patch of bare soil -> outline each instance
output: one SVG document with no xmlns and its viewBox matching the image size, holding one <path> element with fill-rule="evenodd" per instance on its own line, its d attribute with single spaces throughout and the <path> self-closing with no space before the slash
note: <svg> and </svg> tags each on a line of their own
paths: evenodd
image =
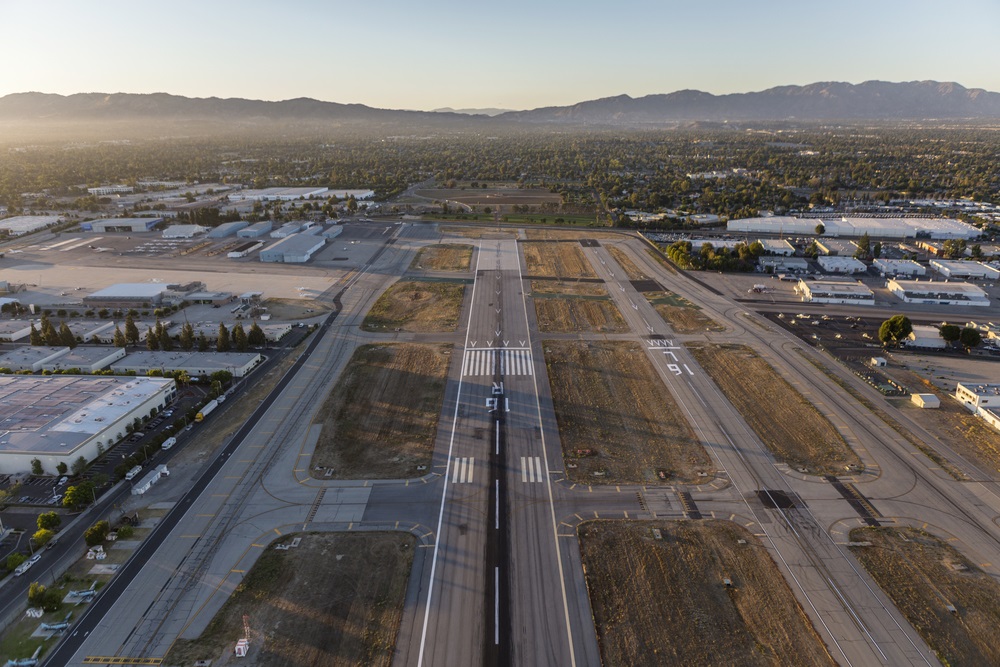
<svg viewBox="0 0 1000 667">
<path fill-rule="evenodd" d="M 945 665 L 1000 665 L 1000 584 L 950 545 L 923 531 L 907 528 L 857 528 L 850 533 L 853 542 L 870 542 L 871 546 L 852 546 L 852 552 Z M 956 608 L 954 613 L 947 609 L 948 604 Z"/>
<path fill-rule="evenodd" d="M 566 297 L 549 297 L 533 299 L 539 330 L 544 333 L 569 333 L 576 332 L 621 333 L 630 330 L 615 304 L 610 298 L 602 299 L 589 299 Z"/>
<path fill-rule="evenodd" d="M 311 318 L 324 314 L 332 310 L 331 304 L 311 299 L 295 299 L 273 298 L 264 300 L 263 305 L 267 307 L 267 311 L 275 320 L 290 320 Z"/>
<path fill-rule="evenodd" d="M 544 341 L 544 350 L 556 416 L 569 478 L 584 483 L 650 483 L 666 481 L 695 481 L 700 473 L 711 474 L 713 469 L 710 459 L 676 402 L 655 371 L 641 345 L 631 342 L 607 342 Z"/>
<path fill-rule="evenodd" d="M 426 332 L 450 332 L 456 330 L 464 293 L 465 285 L 452 283 L 417 281 L 399 281 L 384 292 L 370 309 L 360 328 L 367 331 L 384 332 L 397 330 L 417 333 Z"/>
<path fill-rule="evenodd" d="M 189 667 L 197 660 L 211 660 L 213 667 L 250 664 L 265 667 L 299 667 L 303 665 L 352 666 L 356 665 L 389 666 L 392 662 L 416 540 L 412 535 L 404 533 L 350 532 L 283 536 L 277 543 L 288 544 L 301 537 L 298 546 L 283 551 L 268 547 L 198 640 L 177 640 L 164 659 L 164 664 Z M 250 651 L 246 659 L 233 656 L 236 641 L 244 636 L 243 618 L 246 614 L 251 633 Z"/>
<path fill-rule="evenodd" d="M 743 527 L 726 521 L 664 522 L 591 521 L 580 526 L 581 550 L 603 663 L 630 667 L 674 665 L 686 667 L 816 665 L 832 666 L 836 664 L 763 545 Z M 662 539 L 655 539 L 653 529 L 658 530 Z M 722 583 L 728 577 L 731 587 Z"/>
<path fill-rule="evenodd" d="M 586 278 L 594 278 L 596 275 L 582 251 L 581 246 L 571 243 L 550 243 L 527 242 L 518 244 L 524 256 L 527 268 L 527 273 L 534 276 L 553 277 L 565 279 Z"/>
<path fill-rule="evenodd" d="M 473 245 L 463 244 L 437 244 L 422 248 L 411 264 L 411 269 L 431 271 L 454 272 L 465 272 L 469 270 L 473 249 Z"/>
<path fill-rule="evenodd" d="M 311 472 L 314 477 L 327 477 L 327 469 L 334 469 L 332 477 L 343 479 L 394 479 L 418 476 L 417 466 L 429 464 L 443 399 L 451 347 L 446 345 L 404 343 L 367 345 L 358 348 L 319 413 L 322 431 L 312 459 Z"/>
<path fill-rule="evenodd" d="M 860 466 L 860 460 L 833 425 L 813 404 L 808 401 L 764 360 L 748 347 L 725 345 L 689 345 L 688 348 L 700 366 L 709 374 L 726 397 L 740 413 L 758 437 L 777 459 L 797 469 L 805 468 L 811 474 L 841 474 L 847 466 Z M 761 400 L 762 392 L 766 392 L 767 400 Z"/>
<path fill-rule="evenodd" d="M 629 280 L 648 280 L 650 277 L 645 274 L 624 250 L 615 245 L 608 244 L 606 247 L 612 257 L 626 273 L 628 276 Z"/>
</svg>

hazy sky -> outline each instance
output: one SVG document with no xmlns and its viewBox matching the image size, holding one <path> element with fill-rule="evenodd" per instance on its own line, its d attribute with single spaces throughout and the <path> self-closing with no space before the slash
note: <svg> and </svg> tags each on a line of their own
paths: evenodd
<svg viewBox="0 0 1000 667">
<path fill-rule="evenodd" d="M 781 85 L 833 80 L 857 83 L 871 79 L 902 81 L 932 79 L 1000 91 L 1000 0 L 842 0 L 820 4 L 801 0 L 617 0 L 510 0 L 488 3 L 471 0 L 283 0 L 176 0 L 172 2 L 101 0 L 0 0 L 0 94 L 31 91 L 67 94 L 79 92 L 165 92 L 196 97 L 239 97 L 274 100 L 302 97 L 391 108 L 483 107 L 524 108 L 565 104 L 624 93 L 634 96 L 693 88 L 714 93 L 745 92 Z"/>
</svg>

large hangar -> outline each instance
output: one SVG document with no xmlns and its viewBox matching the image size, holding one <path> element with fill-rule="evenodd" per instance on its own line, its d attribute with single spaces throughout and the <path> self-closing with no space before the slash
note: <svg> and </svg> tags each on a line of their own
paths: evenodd
<svg viewBox="0 0 1000 667">
<path fill-rule="evenodd" d="M 0 376 L 0 474 L 30 473 L 32 460 L 38 458 L 45 472 L 54 473 L 59 462 L 71 466 L 80 457 L 92 461 L 127 435 L 127 428 L 136 418 L 144 419 L 166 407 L 176 397 L 176 384 L 171 378 L 129 378 L 60 375 L 42 376 Z"/>
<path fill-rule="evenodd" d="M 80 226 L 81 230 L 102 233 L 125 232 L 135 232 L 137 233 L 151 231 L 159 224 L 165 221 L 163 217 L 139 217 L 137 218 L 125 218 L 103 219 L 86 222 L 82 222 Z"/>
</svg>

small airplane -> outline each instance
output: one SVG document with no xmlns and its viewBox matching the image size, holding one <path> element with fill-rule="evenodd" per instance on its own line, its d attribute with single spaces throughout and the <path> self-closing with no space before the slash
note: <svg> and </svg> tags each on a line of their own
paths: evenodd
<svg viewBox="0 0 1000 667">
<path fill-rule="evenodd" d="M 30 658 L 12 659 L 8 660 L 5 664 L 5 667 L 36 667 L 39 663 L 38 657 L 43 647 L 44 646 L 39 646 Z"/>
<path fill-rule="evenodd" d="M 113 248 L 109 247 L 99 247 L 93 248 L 93 245 L 92 247 L 97 253 L 109 252 L 113 250 Z"/>
<path fill-rule="evenodd" d="M 68 597 L 73 598 L 78 598 L 81 602 L 90 600 L 97 594 L 96 587 L 97 581 L 95 580 L 89 589 L 83 590 L 74 590 L 69 592 Z"/>
<path fill-rule="evenodd" d="M 63 621 L 59 623 L 50 624 L 46 623 L 42 623 L 40 627 L 41 630 L 56 633 L 61 633 L 70 627 L 70 619 L 72 616 L 72 612 L 69 612 Z"/>
</svg>

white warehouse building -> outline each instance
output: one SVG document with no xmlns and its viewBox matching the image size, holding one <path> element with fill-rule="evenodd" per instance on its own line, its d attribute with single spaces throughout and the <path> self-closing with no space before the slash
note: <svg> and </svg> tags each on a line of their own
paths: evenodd
<svg viewBox="0 0 1000 667">
<path fill-rule="evenodd" d="M 811 281 L 801 280 L 796 284 L 795 291 L 801 294 L 803 301 L 818 303 L 863 305 L 874 305 L 874 292 L 859 281 L 848 282 L 834 281 Z"/>
<path fill-rule="evenodd" d="M 978 287 L 966 283 L 950 282 L 905 280 L 893 279 L 887 283 L 888 290 L 903 301 L 909 303 L 987 307 L 991 304 L 986 292 Z"/>
<path fill-rule="evenodd" d="M 820 218 L 798 218 L 790 216 L 771 216 L 731 220 L 727 224 L 727 232 L 766 233 L 804 235 L 817 235 L 816 228 L 822 224 L 823 236 L 840 237 L 860 237 L 865 234 L 878 238 L 916 238 L 920 236 L 941 240 L 950 239 L 974 239 L 982 235 L 982 231 L 967 223 L 945 218 L 866 218 L 860 217 Z"/>
<path fill-rule="evenodd" d="M 896 276 L 900 275 L 911 276 L 922 276 L 926 275 L 926 268 L 920 264 L 912 260 L 903 260 L 878 258 L 873 261 L 873 267 L 883 276 Z"/>
<path fill-rule="evenodd" d="M 0 474 L 14 474 L 32 471 L 31 460 L 38 458 L 45 472 L 54 473 L 60 462 L 70 466 L 80 457 L 92 461 L 127 435 L 126 426 L 137 418 L 144 419 L 166 407 L 176 397 L 176 386 L 173 379 L 104 377 L 63 375 L 37 376 L 0 376 Z"/>
<path fill-rule="evenodd" d="M 308 261 L 314 253 L 325 245 L 326 239 L 315 234 L 298 233 L 280 240 L 271 246 L 260 251 L 260 261 L 265 262 L 290 263 L 303 263 Z"/>
<path fill-rule="evenodd" d="M 968 279 L 978 279 L 995 280 L 1000 278 L 1000 270 L 979 262 L 941 259 L 933 259 L 928 262 L 931 267 L 947 278 Z"/>
<path fill-rule="evenodd" d="M 867 266 L 861 261 L 852 257 L 848 257 L 831 255 L 825 255 L 817 257 L 817 262 L 824 271 L 830 273 L 848 274 L 863 273 L 867 271 Z"/>
</svg>

